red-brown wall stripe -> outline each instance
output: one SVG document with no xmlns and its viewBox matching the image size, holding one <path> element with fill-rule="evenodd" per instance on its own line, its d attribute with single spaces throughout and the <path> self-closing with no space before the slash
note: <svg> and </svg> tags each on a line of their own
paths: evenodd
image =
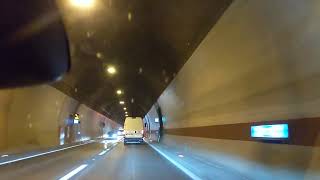
<svg viewBox="0 0 320 180">
<path fill-rule="evenodd" d="M 258 122 L 244 123 L 233 124 L 217 125 L 210 126 L 192 127 L 184 128 L 166 129 L 163 131 L 167 134 L 185 136 L 200 137 L 218 139 L 238 140 L 247 141 L 258 141 L 276 143 L 280 143 L 293 145 L 314 146 L 320 146 L 320 139 L 319 135 L 320 131 L 320 118 L 304 118 L 302 119 L 283 120 Z M 272 124 L 281 124 L 286 122 L 289 126 L 289 139 L 281 141 L 266 141 L 254 138 L 251 138 L 250 134 L 251 126 L 255 125 Z"/>
</svg>

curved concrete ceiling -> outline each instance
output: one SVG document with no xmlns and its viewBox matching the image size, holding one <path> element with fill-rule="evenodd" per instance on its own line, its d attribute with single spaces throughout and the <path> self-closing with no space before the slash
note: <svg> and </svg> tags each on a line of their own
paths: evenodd
<svg viewBox="0 0 320 180">
<path fill-rule="evenodd" d="M 125 116 L 123 107 L 126 106 L 129 116 L 144 116 L 158 97 L 167 86 L 190 56 L 201 41 L 230 4 L 232 0 L 203 0 L 199 1 L 187 0 L 182 2 L 177 0 L 160 1 L 140 0 L 109 0 L 97 1 L 94 8 L 86 10 L 74 8 L 64 1 L 60 1 L 69 37 L 72 60 L 72 68 L 70 73 L 60 82 L 53 84 L 54 87 L 97 111 L 122 124 Z M 106 72 L 106 68 L 112 64 L 118 72 L 112 76 Z M 122 89 L 125 93 L 120 96 L 116 94 L 116 89 Z M 126 105 L 120 105 L 119 100 L 125 101 Z"/>
</svg>

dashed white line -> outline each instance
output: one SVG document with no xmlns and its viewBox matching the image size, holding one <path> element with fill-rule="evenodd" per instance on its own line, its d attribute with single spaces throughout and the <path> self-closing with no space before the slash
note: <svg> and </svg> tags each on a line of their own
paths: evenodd
<svg viewBox="0 0 320 180">
<path fill-rule="evenodd" d="M 74 176 L 75 175 L 88 166 L 88 164 L 84 164 L 82 165 L 68 173 L 68 174 L 59 179 L 60 180 L 67 180 Z"/>
</svg>

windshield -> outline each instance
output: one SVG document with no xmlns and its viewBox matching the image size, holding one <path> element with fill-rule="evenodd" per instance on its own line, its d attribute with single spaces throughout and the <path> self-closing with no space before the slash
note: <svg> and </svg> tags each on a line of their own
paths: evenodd
<svg viewBox="0 0 320 180">
<path fill-rule="evenodd" d="M 160 0 L 57 0 L 67 34 L 71 60 L 71 71 L 61 79 L 49 84 L 0 90 L 0 179 L 136 179 L 140 180 L 157 179 L 230 179 L 285 180 L 320 179 L 319 149 L 320 115 L 320 39 L 319 2 L 315 0 L 306 1 L 246 0 Z M 13 15 L 19 13 L 18 8 L 11 11 Z M 47 22 L 48 18 L 45 14 L 42 19 Z M 30 25 L 34 30 L 39 27 Z"/>
</svg>

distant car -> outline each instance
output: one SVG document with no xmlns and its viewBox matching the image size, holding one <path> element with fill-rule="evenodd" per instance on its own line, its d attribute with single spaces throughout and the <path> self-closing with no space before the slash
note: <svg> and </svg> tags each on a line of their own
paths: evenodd
<svg viewBox="0 0 320 180">
<path fill-rule="evenodd" d="M 124 137 L 125 133 L 124 135 L 124 129 L 123 128 L 119 128 L 118 132 L 117 133 L 118 136 L 120 137 Z"/>
<path fill-rule="evenodd" d="M 116 131 L 109 131 L 104 137 L 105 139 L 110 140 L 117 140 L 118 139 L 118 135 Z"/>
<path fill-rule="evenodd" d="M 124 126 L 124 144 L 131 143 L 143 143 L 143 132 L 144 134 L 143 125 L 143 121 L 141 117 L 128 117 L 125 119 Z"/>
</svg>

